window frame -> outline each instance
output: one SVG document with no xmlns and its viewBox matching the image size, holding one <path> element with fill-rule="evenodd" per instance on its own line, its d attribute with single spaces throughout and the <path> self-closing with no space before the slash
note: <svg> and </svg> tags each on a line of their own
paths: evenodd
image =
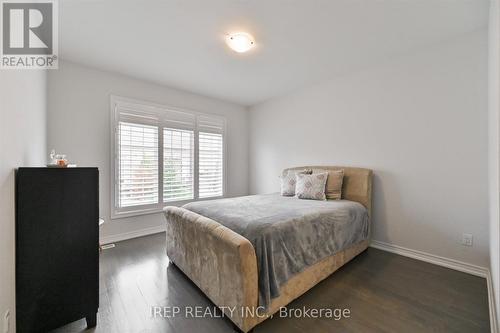
<svg viewBox="0 0 500 333">
<path fill-rule="evenodd" d="M 146 101 L 119 96 L 110 94 L 110 139 L 111 143 L 110 150 L 111 155 L 110 172 L 110 197 L 111 219 L 117 219 L 127 217 L 159 213 L 167 206 L 180 206 L 187 203 L 197 201 L 218 199 L 226 197 L 227 179 L 227 119 L 219 115 L 179 108 Z M 120 109 L 125 108 L 132 110 L 134 113 L 148 116 L 157 117 L 156 121 L 152 120 L 143 122 L 146 125 L 158 126 L 158 203 L 154 204 L 132 206 L 128 207 L 118 207 L 118 201 L 119 169 L 118 162 L 119 162 L 117 138 L 118 132 L 117 130 L 120 119 Z M 173 112 L 195 117 L 193 130 L 194 134 L 194 173 L 193 177 L 194 199 L 163 202 L 164 139 L 164 128 L 172 128 L 172 126 L 168 126 L 162 116 L 167 112 Z M 222 196 L 217 196 L 205 198 L 199 198 L 199 117 L 207 117 L 219 119 L 223 124 L 222 129 L 223 149 Z"/>
</svg>

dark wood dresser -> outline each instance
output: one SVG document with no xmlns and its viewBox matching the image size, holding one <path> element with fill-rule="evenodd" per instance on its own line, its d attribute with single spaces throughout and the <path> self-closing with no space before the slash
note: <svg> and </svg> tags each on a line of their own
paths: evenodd
<svg viewBox="0 0 500 333">
<path fill-rule="evenodd" d="M 98 168 L 19 168 L 16 173 L 16 320 L 17 332 L 45 332 L 82 318 L 86 318 L 88 327 L 95 327 L 98 308 L 99 282 L 99 232 L 98 228 L 99 210 L 98 187 Z"/>
</svg>

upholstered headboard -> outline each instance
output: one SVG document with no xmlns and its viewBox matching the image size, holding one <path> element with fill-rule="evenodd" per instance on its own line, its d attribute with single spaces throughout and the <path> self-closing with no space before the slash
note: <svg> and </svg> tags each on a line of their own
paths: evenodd
<svg viewBox="0 0 500 333">
<path fill-rule="evenodd" d="M 353 167 L 329 166 L 303 166 L 299 167 L 296 167 L 285 169 L 284 172 L 291 170 L 295 170 L 312 169 L 314 174 L 321 170 L 337 170 L 344 169 L 344 176 L 342 190 L 342 199 L 344 199 L 358 202 L 364 205 L 368 210 L 369 216 L 371 217 L 372 178 L 373 172 L 369 169 Z"/>
</svg>

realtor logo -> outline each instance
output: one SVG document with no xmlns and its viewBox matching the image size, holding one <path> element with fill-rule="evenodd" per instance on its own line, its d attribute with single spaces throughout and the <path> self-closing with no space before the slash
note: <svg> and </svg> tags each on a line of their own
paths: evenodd
<svg viewBox="0 0 500 333">
<path fill-rule="evenodd" d="M 57 9 L 57 4 L 56 0 L 43 0 L 28 2 L 21 0 L 1 0 L 1 14 L 2 22 L 1 26 L 2 30 L 1 37 L 1 55 L 0 68 L 5 69 L 43 69 L 47 68 L 52 69 L 57 68 L 58 62 Z"/>
</svg>

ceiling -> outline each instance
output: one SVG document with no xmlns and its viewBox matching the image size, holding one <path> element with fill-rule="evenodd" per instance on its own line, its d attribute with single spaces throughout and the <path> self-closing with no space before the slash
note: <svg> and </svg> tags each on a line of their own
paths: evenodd
<svg viewBox="0 0 500 333">
<path fill-rule="evenodd" d="M 64 0 L 60 2 L 60 55 L 62 59 L 109 71 L 125 74 L 137 78 L 245 105 L 252 105 L 335 76 L 375 64 L 389 58 L 487 26 L 489 0 L 215 0 Z M 239 54 L 229 49 L 224 42 L 225 33 L 244 31 L 251 33 L 256 39 L 256 47 L 246 54 Z"/>
</svg>

